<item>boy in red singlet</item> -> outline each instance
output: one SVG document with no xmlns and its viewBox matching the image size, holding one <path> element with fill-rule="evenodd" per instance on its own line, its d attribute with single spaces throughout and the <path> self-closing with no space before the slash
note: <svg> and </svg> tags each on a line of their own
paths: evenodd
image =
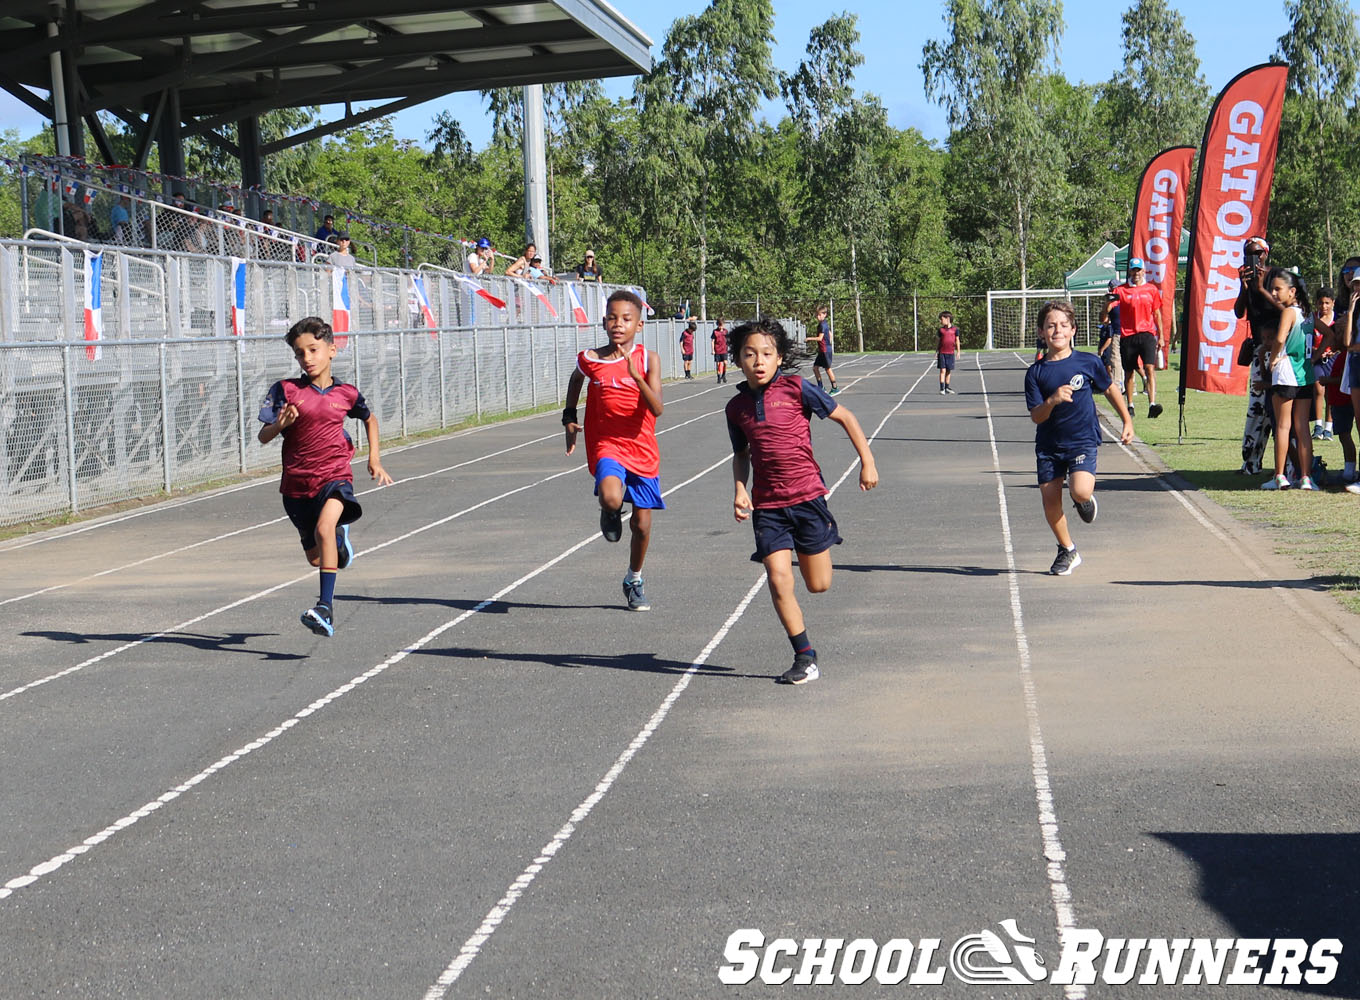
<svg viewBox="0 0 1360 1000">
<path fill-rule="evenodd" d="M 660 362 L 657 353 L 635 342 L 643 326 L 643 303 L 635 293 L 619 290 L 608 297 L 603 325 L 610 341 L 601 347 L 581 352 L 568 384 L 562 420 L 568 456 L 574 452 L 578 432 L 585 429 L 588 470 L 594 477 L 601 510 L 600 527 L 606 541 L 619 542 L 622 532 L 621 508 L 625 501 L 633 504 L 629 569 L 622 586 L 630 611 L 650 611 L 641 572 L 651 536 L 651 510 L 666 509 L 659 488 L 659 451 L 655 430 L 656 419 L 662 412 Z M 589 382 L 585 425 L 579 421 L 576 407 L 582 386 Z"/>
</svg>

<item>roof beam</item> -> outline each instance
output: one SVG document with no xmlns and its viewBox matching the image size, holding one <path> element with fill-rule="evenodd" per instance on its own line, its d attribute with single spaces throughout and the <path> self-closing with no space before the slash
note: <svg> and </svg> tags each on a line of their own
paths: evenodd
<svg viewBox="0 0 1360 1000">
<path fill-rule="evenodd" d="M 260 147 L 262 155 L 268 155 L 315 139 L 322 138 L 423 103 L 441 96 L 446 92 L 443 86 L 411 94 L 404 98 L 362 111 L 349 114 L 344 117 L 271 142 Z"/>
<path fill-rule="evenodd" d="M 0 88 L 9 93 L 49 120 L 53 119 L 54 113 L 51 102 L 40 98 L 7 74 L 0 72 Z"/>
</svg>

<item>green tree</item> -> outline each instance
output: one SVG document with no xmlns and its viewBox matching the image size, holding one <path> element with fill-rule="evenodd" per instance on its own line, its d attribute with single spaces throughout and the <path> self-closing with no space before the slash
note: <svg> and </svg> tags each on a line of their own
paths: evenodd
<svg viewBox="0 0 1360 1000">
<path fill-rule="evenodd" d="M 1044 79 L 1046 65 L 1056 49 L 1063 26 L 1060 0 L 947 0 L 945 18 L 949 37 L 943 41 L 930 40 L 924 47 L 922 65 L 928 94 L 946 109 L 952 130 L 951 149 L 959 137 L 974 155 L 971 170 L 992 172 L 996 194 L 982 202 L 989 218 L 1013 238 L 1021 288 L 1028 288 L 1033 216 L 1037 199 L 1064 182 L 1064 164 L 1055 162 L 1050 135 L 1045 134 Z"/>
<path fill-rule="evenodd" d="M 1325 284 L 1335 272 L 1335 251 L 1340 242 L 1349 249 L 1360 236 L 1355 221 L 1360 202 L 1354 192 L 1355 144 L 1360 135 L 1353 123 L 1360 70 L 1360 41 L 1355 12 L 1343 0 L 1291 0 L 1286 6 L 1291 28 L 1279 39 L 1277 57 L 1289 64 L 1288 85 L 1282 118 L 1275 196 L 1272 202 L 1272 228 L 1283 237 L 1275 257 L 1303 266 L 1306 274 L 1323 273 Z"/>
<path fill-rule="evenodd" d="M 771 0 L 716 0 L 699 15 L 678 18 L 669 30 L 659 61 L 637 87 L 647 133 L 664 145 L 665 157 L 650 157 L 646 162 L 658 186 L 666 184 L 672 196 L 667 200 L 691 226 L 698 243 L 697 277 L 701 317 L 706 318 L 709 230 L 716 193 L 730 191 L 725 185 L 749 149 L 754 133 L 754 119 L 761 99 L 774 97 L 777 89 L 772 57 L 774 12 Z"/>
</svg>

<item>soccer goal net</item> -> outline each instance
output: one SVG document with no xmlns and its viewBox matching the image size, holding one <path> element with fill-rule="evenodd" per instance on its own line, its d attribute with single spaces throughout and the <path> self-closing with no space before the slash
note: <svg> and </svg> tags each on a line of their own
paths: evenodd
<svg viewBox="0 0 1360 1000">
<path fill-rule="evenodd" d="M 1077 321 L 1077 331 L 1074 344 L 1078 347 L 1093 348 L 1098 345 L 1100 320 L 1105 303 L 1105 293 L 1078 294 L 1070 296 L 1062 289 L 1029 289 L 1024 291 L 1016 290 L 989 290 L 987 300 L 987 348 L 1003 349 L 1033 348 L 1037 342 L 1036 319 L 1040 305 L 1052 299 L 1068 299 L 1073 304 Z"/>
</svg>

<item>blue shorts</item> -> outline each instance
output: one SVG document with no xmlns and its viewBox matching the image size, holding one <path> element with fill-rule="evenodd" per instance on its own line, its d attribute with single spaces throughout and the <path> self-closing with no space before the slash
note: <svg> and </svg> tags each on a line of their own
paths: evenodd
<svg viewBox="0 0 1360 1000">
<path fill-rule="evenodd" d="M 693 361 L 695 355 L 691 352 L 692 353 L 682 353 L 681 357 L 683 361 Z"/>
<path fill-rule="evenodd" d="M 830 512 L 824 496 L 787 507 L 755 509 L 752 516 L 757 551 L 751 557 L 751 561 L 760 562 L 768 555 L 783 550 L 792 549 L 800 554 L 813 555 L 826 551 L 834 545 L 843 543 L 834 518 Z"/>
<path fill-rule="evenodd" d="M 1036 452 L 1038 483 L 1042 484 L 1062 479 L 1075 472 L 1082 471 L 1095 474 L 1097 470 L 1097 456 L 1098 446 L 1092 445 L 1085 448 L 1074 448 L 1055 453 L 1051 452 Z"/>
<path fill-rule="evenodd" d="M 942 371 L 953 371 L 955 367 L 955 359 L 956 355 L 952 353 L 937 353 L 937 368 Z"/>
<path fill-rule="evenodd" d="M 818 351 L 813 363 L 814 368 L 830 369 L 832 366 L 832 352 L 822 351 Z"/>
<path fill-rule="evenodd" d="M 283 497 L 283 505 L 287 515 L 299 532 L 301 544 L 304 550 L 310 550 L 316 544 L 315 527 L 326 501 L 333 497 L 340 499 L 345 507 L 338 523 L 347 525 L 362 517 L 362 508 L 355 497 L 351 480 L 336 480 L 328 483 L 313 497 Z"/>
<path fill-rule="evenodd" d="M 1334 434 L 1340 437 L 1347 437 L 1354 426 L 1354 410 L 1351 403 L 1340 405 L 1331 405 L 1330 410 Z"/>
<path fill-rule="evenodd" d="M 666 509 L 659 487 L 659 477 L 642 477 L 628 470 L 617 460 L 607 457 L 601 457 L 598 462 L 595 477 L 596 486 L 595 493 L 598 497 L 600 483 L 603 478 L 612 476 L 621 480 L 624 485 L 624 501 L 632 504 L 635 509 Z"/>
<path fill-rule="evenodd" d="M 1360 387 L 1360 352 L 1353 352 L 1348 355 L 1346 364 L 1348 376 L 1348 384 L 1352 386 Z"/>
</svg>

